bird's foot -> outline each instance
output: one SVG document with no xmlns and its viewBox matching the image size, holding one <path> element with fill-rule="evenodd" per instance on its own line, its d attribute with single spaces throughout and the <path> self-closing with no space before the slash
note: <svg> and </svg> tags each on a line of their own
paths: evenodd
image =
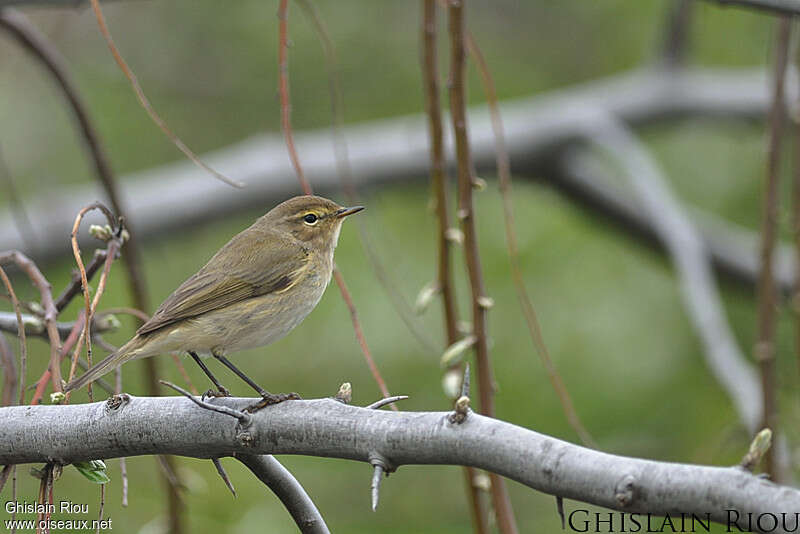
<svg viewBox="0 0 800 534">
<path fill-rule="evenodd" d="M 205 392 L 202 396 L 202 401 L 208 398 L 225 397 L 231 397 L 231 394 L 229 390 L 223 386 L 219 386 L 219 388 L 215 390 L 216 389 L 210 389 Z"/>
<path fill-rule="evenodd" d="M 278 404 L 287 400 L 302 400 L 299 394 L 292 392 L 290 393 L 272 394 L 268 393 L 262 396 L 262 400 L 252 405 L 247 407 L 244 411 L 252 414 L 267 406 Z"/>
</svg>

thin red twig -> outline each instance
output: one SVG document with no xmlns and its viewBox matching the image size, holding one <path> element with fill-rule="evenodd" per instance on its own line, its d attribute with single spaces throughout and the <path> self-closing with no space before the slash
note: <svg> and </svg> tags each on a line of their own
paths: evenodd
<svg viewBox="0 0 800 534">
<path fill-rule="evenodd" d="M 304 194 L 309 195 L 313 194 L 312 189 L 303 172 L 294 142 L 291 124 L 291 109 L 289 87 L 288 62 L 288 0 L 280 0 L 278 13 L 279 25 L 279 40 L 278 55 L 279 77 L 279 90 L 281 106 L 281 123 L 290 158 Z"/>
<path fill-rule="evenodd" d="M 513 283 L 532 339 L 546 370 L 549 379 L 559 399 L 568 422 L 586 446 L 597 448 L 597 445 L 583 424 L 575 409 L 570 395 L 548 351 L 534 307 L 526 288 L 520 265 L 512 198 L 512 180 L 509 155 L 506 147 L 503 124 L 499 109 L 496 91 L 486 60 L 471 33 L 466 31 L 466 45 L 478 68 L 487 98 L 495 141 L 496 162 L 503 205 L 506 239 Z"/>
<path fill-rule="evenodd" d="M 83 330 L 83 321 L 85 317 L 85 313 L 82 309 L 72 329 L 64 342 L 60 352 L 60 357 L 59 361 L 61 361 L 76 343 L 80 334 Z M 40 403 L 51 375 L 49 366 L 42 374 L 37 382 L 34 394 L 30 404 L 33 405 Z"/>
<path fill-rule="evenodd" d="M 0 396 L 0 406 L 8 406 L 12 405 L 17 394 L 19 379 L 15 356 L 11 347 L 4 335 L 0 332 L 0 367 L 3 371 L 3 385 L 2 396 Z M 19 328 L 19 322 L 22 316 L 18 317 L 18 330 Z"/>
<path fill-rule="evenodd" d="M 313 191 L 303 172 L 293 139 L 290 115 L 291 108 L 289 91 L 288 70 L 288 0 L 281 0 L 279 4 L 278 16 L 279 22 L 279 41 L 278 52 L 279 74 L 279 88 L 281 105 L 282 127 L 290 157 L 295 169 L 297 177 L 304 194 L 311 195 Z M 348 308 L 356 337 L 366 361 L 384 397 L 389 397 L 390 394 L 373 358 L 369 349 L 359 321 L 354 303 L 340 271 L 334 265 L 333 276 L 336 281 L 343 299 Z M 392 403 L 391 408 L 396 411 L 397 407 Z"/>
<path fill-rule="evenodd" d="M 464 19 L 463 0 L 450 0 L 448 8 L 451 43 L 451 70 L 449 84 L 451 118 L 453 125 L 458 166 L 458 188 L 459 196 L 457 213 L 464 235 L 464 252 L 471 292 L 473 333 L 476 339 L 475 348 L 481 413 L 494 417 L 494 378 L 489 354 L 487 316 L 490 300 L 486 292 L 481 266 L 477 238 L 473 194 L 475 183 L 467 130 L 466 103 Z M 490 474 L 492 496 L 499 528 L 503 534 L 514 534 L 518 532 L 510 500 L 504 480 L 496 474 Z"/>
<path fill-rule="evenodd" d="M 331 125 L 338 179 L 349 205 L 360 205 L 358 194 L 353 184 L 346 139 L 342 131 L 344 123 L 343 112 L 343 102 L 338 73 L 338 64 L 336 49 L 325 24 L 314 4 L 309 0 L 296 0 L 319 37 L 325 56 L 331 108 Z M 397 286 L 390 273 L 384 266 L 372 243 L 368 225 L 364 217 L 358 217 L 355 221 L 363 248 L 381 286 L 388 296 L 393 307 L 409 331 L 426 351 L 433 354 L 438 353 L 439 349 L 418 325 L 411 307 Z"/>
<path fill-rule="evenodd" d="M 24 404 L 27 357 L 27 346 L 25 328 L 22 318 L 20 304 L 12 285 L 4 269 L 0 265 L 0 276 L 10 296 L 17 320 L 18 331 L 18 335 L 20 346 L 20 371 L 18 379 L 19 392 L 18 396 L 20 405 Z"/>
<path fill-rule="evenodd" d="M 754 351 L 761 373 L 763 404 L 762 426 L 771 429 L 773 433 L 777 433 L 778 418 L 777 395 L 777 381 L 775 365 L 775 349 L 774 342 L 776 318 L 776 290 L 773 275 L 773 256 L 777 233 L 779 181 L 779 169 L 782 143 L 783 121 L 785 113 L 784 88 L 791 28 L 791 17 L 781 17 L 776 21 L 778 34 L 775 57 L 772 107 L 770 111 L 768 152 L 765 189 L 762 206 L 760 268 L 757 290 L 758 298 L 757 341 Z M 774 448 L 770 448 L 766 455 L 766 469 L 773 481 L 779 482 L 783 474 L 779 472 L 774 453 Z"/>
<path fill-rule="evenodd" d="M 199 158 L 169 127 L 152 106 L 141 87 L 137 78 L 119 52 L 107 27 L 105 19 L 100 6 L 99 0 L 91 0 L 91 4 L 101 32 L 116 62 L 130 83 L 139 102 L 153 121 L 181 152 L 195 164 L 226 184 L 239 188 L 245 187 L 243 183 L 231 179 L 211 167 Z"/>
<path fill-rule="evenodd" d="M 116 229 L 119 222 L 114 220 L 110 210 L 100 203 L 93 203 L 81 209 L 76 217 L 71 234 L 71 242 L 74 257 L 80 273 L 85 306 L 85 313 L 84 328 L 76 345 L 69 374 L 69 382 L 73 379 L 81 346 L 85 342 L 87 350 L 87 363 L 91 368 L 92 362 L 92 348 L 91 325 L 95 310 L 103 294 L 112 263 L 116 257 L 121 243 L 117 237 L 110 237 L 107 248 L 105 262 L 94 298 L 90 301 L 89 289 L 87 276 L 77 239 L 78 231 L 83 218 L 89 211 L 97 209 L 103 212 L 108 220 L 111 227 Z M 93 400 L 92 384 L 87 387 L 90 401 Z M 70 397 L 70 393 L 67 393 L 67 401 Z"/>
<path fill-rule="evenodd" d="M 61 342 L 56 323 L 57 313 L 52 294 L 52 287 L 33 261 L 19 251 L 12 250 L 0 253 L 0 264 L 14 262 L 28 277 L 40 293 L 40 304 L 44 312 L 44 320 L 50 346 L 50 357 L 49 364 L 51 369 L 54 391 L 61 391 L 61 376 L 59 364 L 59 359 Z M 22 382 L 24 385 L 24 377 L 21 377 Z"/>
<path fill-rule="evenodd" d="M 435 0 L 423 0 L 422 35 L 422 72 L 428 128 L 431 166 L 430 170 L 432 193 L 435 200 L 435 209 L 437 225 L 437 261 L 436 282 L 442 301 L 446 340 L 448 347 L 456 342 L 460 336 L 458 329 L 458 315 L 452 278 L 450 251 L 451 243 L 446 234 L 450 226 L 443 134 L 443 124 L 439 92 L 439 71 L 437 59 L 437 8 Z M 483 493 L 475 484 L 477 470 L 466 466 L 463 472 L 474 532 L 480 534 L 489 533 L 489 519 Z M 451 366 L 451 372 L 454 368 L 460 369 L 462 364 Z"/>
</svg>

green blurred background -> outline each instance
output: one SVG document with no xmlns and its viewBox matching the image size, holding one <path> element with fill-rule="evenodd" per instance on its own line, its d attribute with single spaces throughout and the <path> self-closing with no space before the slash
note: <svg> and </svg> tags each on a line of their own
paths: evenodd
<svg viewBox="0 0 800 534">
<path fill-rule="evenodd" d="M 640 244 L 541 185 L 518 179 L 514 191 L 522 267 L 550 350 L 586 426 L 604 451 L 663 460 L 725 465 L 737 462 L 750 442 L 728 400 L 703 363 L 700 344 L 688 322 L 673 271 L 664 256 Z M 277 1 L 149 0 L 107 3 L 104 7 L 114 39 L 161 116 L 197 153 L 224 146 L 261 131 L 280 131 L 277 85 Z M 669 2 L 664 0 L 468 1 L 467 21 L 487 57 L 501 99 L 534 94 L 648 65 L 659 55 Z M 316 2 L 338 49 L 345 118 L 349 123 L 422 111 L 419 61 L 419 2 L 337 0 Z M 404 467 L 383 484 L 379 512 L 369 511 L 370 468 L 366 464 L 317 458 L 281 457 L 317 503 L 333 532 L 469 532 L 470 526 L 459 467 Z M 90 182 L 92 174 L 64 103 L 37 65 L 3 34 L 0 38 L 0 148 L 23 197 L 30 198 L 60 185 Z M 765 149 L 764 124 L 683 122 L 641 132 L 682 199 L 746 226 L 757 228 Z M 496 304 L 489 317 L 497 385 L 497 416 L 508 421 L 577 443 L 529 339 L 510 279 L 499 194 L 491 175 L 488 189 L 477 196 L 478 222 L 487 287 Z M 143 112 L 101 38 L 90 9 L 26 9 L 27 13 L 64 53 L 103 136 L 115 170 L 124 174 L 182 158 Z M 365 404 L 380 397 L 355 341 L 346 308 L 334 286 L 311 316 L 288 337 L 270 347 L 236 355 L 246 373 L 273 391 L 297 391 L 308 398 L 332 395 L 344 380 L 353 383 L 355 403 Z M 402 323 L 370 268 L 354 224 L 343 231 L 336 259 L 352 291 L 370 347 L 392 392 L 411 395 L 401 406 L 408 410 L 445 410 L 438 359 L 443 340 L 439 306 L 434 304 L 417 323 L 438 349 L 433 351 L 420 344 Z M 433 220 L 428 210 L 428 187 L 411 179 L 408 184 L 369 191 L 363 218 L 398 289 L 410 302 L 434 274 Z M 208 461 L 178 460 L 186 484 L 187 532 L 293 532 L 293 523 L 276 498 L 235 461 L 224 461 L 239 494 L 233 499 Z M 711 66 L 765 66 L 771 48 L 773 20 L 766 16 L 697 3 L 692 27 L 690 63 Z M 273 205 L 266 199 L 262 210 L 224 218 L 143 243 L 151 298 L 157 304 L 232 236 Z M 323 52 L 308 20 L 292 5 L 290 63 L 294 126 L 299 130 L 329 126 L 330 108 Z M 164 491 L 153 458 L 130 458 L 130 507 L 121 508 L 118 462 L 112 459 L 105 509 L 117 532 L 164 532 Z M 510 491 L 522 532 L 560 529 L 553 498 L 511 482 Z M 779 327 L 779 359 L 783 421 L 787 425 L 798 416 L 797 377 L 791 315 L 785 311 Z M 725 282 L 722 286 L 727 312 L 742 347 L 749 353 L 755 336 L 754 291 Z M 89 503 L 96 518 L 100 490 L 68 467 L 56 486 L 56 498 Z M 123 269 L 116 264 L 101 307 L 129 305 Z M 42 266 L 56 289 L 66 284 L 73 264 L 65 237 L 63 258 Z M 126 366 L 126 392 L 144 394 L 140 362 Z M 46 364 L 46 345 L 33 339 L 30 368 L 37 374 Z M 34 501 L 38 483 L 22 469 L 19 497 Z M 470 103 L 482 102 L 478 73 L 470 69 Z M 170 358 L 161 358 L 163 377 L 180 380 Z M 248 394 L 247 387 L 220 371 L 235 393 Z M 109 338 L 123 343 L 134 327 L 127 318 L 124 330 Z M 17 277 L 20 297 L 34 299 L 36 293 Z M 466 286 L 459 268 L 460 306 L 466 311 Z M 788 193 L 781 208 L 781 223 L 788 229 Z M 196 384 L 206 384 L 194 365 L 186 364 Z M 442 39 L 442 68 L 446 68 L 445 43 Z M 75 303 L 62 318 L 75 317 Z M 567 502 L 567 511 L 584 505 Z"/>
</svg>

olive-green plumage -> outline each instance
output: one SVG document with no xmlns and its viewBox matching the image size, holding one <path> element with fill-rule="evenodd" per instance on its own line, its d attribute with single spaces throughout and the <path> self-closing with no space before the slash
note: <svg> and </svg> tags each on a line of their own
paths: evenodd
<svg viewBox="0 0 800 534">
<path fill-rule="evenodd" d="M 278 205 L 228 242 L 196 273 L 188 279 L 164 301 L 150 320 L 143 325 L 129 342 L 66 386 L 66 391 L 77 389 L 95 380 L 128 360 L 170 352 L 187 352 L 224 354 L 269 344 L 284 336 L 302 321 L 318 303 L 330 280 L 333 266 L 333 256 L 342 222 L 347 215 L 360 211 L 362 207 L 344 208 L 325 198 L 310 195 L 292 198 Z"/>
</svg>

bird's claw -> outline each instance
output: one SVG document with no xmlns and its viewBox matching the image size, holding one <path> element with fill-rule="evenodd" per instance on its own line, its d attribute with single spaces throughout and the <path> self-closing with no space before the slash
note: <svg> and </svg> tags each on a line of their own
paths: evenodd
<svg viewBox="0 0 800 534">
<path fill-rule="evenodd" d="M 256 412 L 267 406 L 278 404 L 287 400 L 302 400 L 299 394 L 292 392 L 291 393 L 271 394 L 264 395 L 260 401 L 247 407 L 244 411 L 251 414 Z"/>
<path fill-rule="evenodd" d="M 229 390 L 223 386 L 218 389 L 210 389 L 205 392 L 202 396 L 202 400 L 206 400 L 207 398 L 226 397 L 230 397 L 231 395 Z"/>
</svg>

